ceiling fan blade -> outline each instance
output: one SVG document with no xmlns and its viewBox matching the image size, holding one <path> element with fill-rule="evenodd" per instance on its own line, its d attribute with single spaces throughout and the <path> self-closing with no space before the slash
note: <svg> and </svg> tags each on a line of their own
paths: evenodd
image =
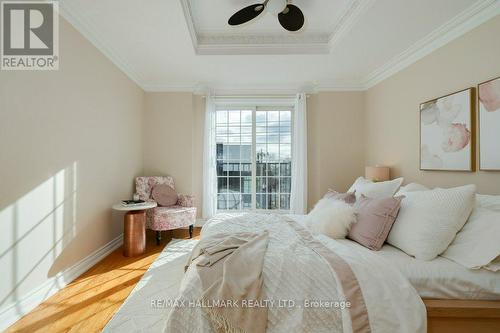
<svg viewBox="0 0 500 333">
<path fill-rule="evenodd" d="M 297 6 L 290 4 L 288 4 L 284 11 L 278 14 L 278 19 L 283 28 L 289 31 L 297 31 L 301 29 L 305 21 L 304 16 L 301 10 Z"/>
<path fill-rule="evenodd" d="M 255 18 L 260 15 L 264 11 L 265 7 L 265 4 L 255 4 L 246 7 L 237 12 L 233 15 L 231 17 L 228 21 L 229 25 L 240 25 L 245 23 Z"/>
</svg>

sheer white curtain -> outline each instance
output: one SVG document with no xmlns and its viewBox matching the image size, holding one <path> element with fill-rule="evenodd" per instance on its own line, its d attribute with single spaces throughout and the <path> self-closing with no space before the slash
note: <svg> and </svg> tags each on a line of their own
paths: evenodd
<svg viewBox="0 0 500 333">
<path fill-rule="evenodd" d="M 204 129 L 204 144 L 203 167 L 203 208 L 202 213 L 204 218 L 211 218 L 216 212 L 216 205 L 217 201 L 216 194 L 217 193 L 216 162 L 215 133 L 215 118 L 216 109 L 214 99 L 212 96 L 207 96 L 206 99 L 205 122 Z"/>
<path fill-rule="evenodd" d="M 302 93 L 296 96 L 293 123 L 292 156 L 292 173 L 291 196 L 290 208 L 292 213 L 297 214 L 303 214 L 307 213 L 307 109 L 306 94 Z"/>
</svg>

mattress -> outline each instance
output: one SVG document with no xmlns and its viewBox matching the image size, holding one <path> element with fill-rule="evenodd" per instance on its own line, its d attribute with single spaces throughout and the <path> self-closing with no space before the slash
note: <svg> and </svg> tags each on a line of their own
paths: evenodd
<svg viewBox="0 0 500 333">
<path fill-rule="evenodd" d="M 422 298 L 453 299 L 482 300 L 500 300 L 500 271 L 494 272 L 483 269 L 472 270 L 450 260 L 442 257 L 438 257 L 430 261 L 426 261 L 418 260 L 408 255 L 402 251 L 387 244 L 379 251 L 375 251 L 376 254 L 386 259 L 389 265 L 397 267 L 401 272 L 410 282 L 414 287 Z M 348 240 L 339 240 L 345 245 L 358 248 L 362 246 L 355 242 Z M 290 217 L 299 222 L 303 223 L 304 215 L 289 215 Z"/>
</svg>

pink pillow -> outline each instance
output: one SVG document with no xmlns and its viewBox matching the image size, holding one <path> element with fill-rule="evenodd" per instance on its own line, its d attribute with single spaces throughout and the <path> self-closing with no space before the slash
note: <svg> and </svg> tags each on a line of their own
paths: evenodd
<svg viewBox="0 0 500 333">
<path fill-rule="evenodd" d="M 404 196 L 381 198 L 371 198 L 361 195 L 356 204 L 357 222 L 352 225 L 347 237 L 372 250 L 379 251 L 386 240 L 391 229 L 395 221 L 400 208 L 401 202 Z"/>
<path fill-rule="evenodd" d="M 331 198 L 331 199 L 344 201 L 346 203 L 351 205 L 355 203 L 356 201 L 356 197 L 355 192 L 352 192 L 342 193 L 329 189 L 327 193 L 325 194 L 323 198 Z"/>
<path fill-rule="evenodd" d="M 157 185 L 153 187 L 152 194 L 152 198 L 157 202 L 159 206 L 167 207 L 176 205 L 178 198 L 177 192 L 170 186 L 166 184 L 160 184 L 162 185 Z"/>
</svg>

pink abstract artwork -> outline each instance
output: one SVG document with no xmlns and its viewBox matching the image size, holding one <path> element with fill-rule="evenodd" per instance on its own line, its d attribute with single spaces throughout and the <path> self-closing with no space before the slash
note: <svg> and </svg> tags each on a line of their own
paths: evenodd
<svg viewBox="0 0 500 333">
<path fill-rule="evenodd" d="M 420 160 L 420 170 L 473 171 L 472 154 L 472 90 L 468 89 L 420 104 L 420 139 L 421 143 Z"/>
<path fill-rule="evenodd" d="M 480 149 L 479 153 L 480 159 L 480 170 L 500 170 L 500 78 L 497 78 L 478 85 L 479 109 L 479 139 Z"/>
</svg>

